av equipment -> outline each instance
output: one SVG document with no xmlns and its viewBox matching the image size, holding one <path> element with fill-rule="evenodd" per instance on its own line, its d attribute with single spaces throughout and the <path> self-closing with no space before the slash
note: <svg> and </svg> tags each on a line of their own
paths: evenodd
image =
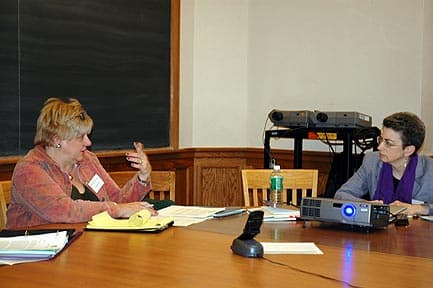
<svg viewBox="0 0 433 288">
<path fill-rule="evenodd" d="M 299 128 L 301 127 L 306 128 L 310 127 L 325 128 L 339 128 L 337 127 L 356 128 L 371 127 L 372 123 L 372 117 L 363 113 L 355 112 L 335 112 L 313 111 L 301 110 L 303 111 L 288 111 L 273 109 L 268 115 L 269 119 L 277 126 L 292 128 Z"/>
<path fill-rule="evenodd" d="M 341 153 L 339 175 L 339 179 L 338 183 L 344 183 L 354 172 L 359 166 L 357 162 L 359 158 L 354 156 L 358 155 L 354 149 L 357 147 L 361 148 L 363 152 L 369 149 L 377 150 L 378 145 L 376 140 L 380 133 L 380 129 L 376 127 L 360 128 L 338 127 L 340 128 L 312 127 L 307 128 L 299 128 L 295 129 L 287 128 L 268 130 L 265 131 L 264 144 L 264 168 L 271 168 L 273 158 L 271 146 L 271 138 L 289 138 L 293 139 L 294 146 L 293 155 L 293 168 L 298 169 L 302 169 L 303 139 L 311 139 L 309 134 L 319 133 L 327 135 L 334 134 L 336 135 L 336 140 L 341 141 L 343 150 Z M 369 143 L 372 145 L 363 145 Z M 315 140 L 319 140 L 316 136 Z M 330 144 L 325 142 L 325 144 L 332 145 Z M 283 159 L 278 160 L 283 162 Z"/>
<path fill-rule="evenodd" d="M 314 220 L 318 221 L 340 223 L 373 228 L 381 228 L 385 227 L 389 224 L 390 216 L 390 206 L 385 204 L 377 204 L 365 202 L 354 202 L 325 198 L 304 197 L 301 202 L 300 215 L 303 220 Z"/>
</svg>

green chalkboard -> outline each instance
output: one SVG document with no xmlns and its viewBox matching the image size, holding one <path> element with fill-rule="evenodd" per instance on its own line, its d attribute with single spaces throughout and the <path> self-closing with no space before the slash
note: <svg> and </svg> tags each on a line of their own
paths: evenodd
<svg viewBox="0 0 433 288">
<path fill-rule="evenodd" d="M 33 145 L 36 120 L 44 101 L 51 96 L 65 99 L 73 97 L 79 99 L 95 122 L 91 138 L 93 144 L 91 149 L 95 151 L 102 150 L 130 149 L 134 140 L 142 141 L 147 148 L 166 147 L 170 146 L 170 64 L 171 0 L 2 0 L 0 4 L 0 125 L 0 156 L 25 154 Z"/>
</svg>

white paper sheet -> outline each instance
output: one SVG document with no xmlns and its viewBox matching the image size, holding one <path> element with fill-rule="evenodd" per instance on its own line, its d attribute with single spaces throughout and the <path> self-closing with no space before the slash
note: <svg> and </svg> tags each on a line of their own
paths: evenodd
<svg viewBox="0 0 433 288">
<path fill-rule="evenodd" d="M 313 242 L 260 242 L 263 246 L 264 250 L 264 254 L 324 254 Z"/>
<path fill-rule="evenodd" d="M 173 226 L 180 226 L 182 227 L 201 222 L 206 220 L 212 218 L 214 214 L 225 209 L 224 207 L 202 207 L 190 206 L 172 205 L 165 208 L 158 210 L 158 215 L 167 217 L 169 216 L 173 217 L 174 221 Z"/>
</svg>

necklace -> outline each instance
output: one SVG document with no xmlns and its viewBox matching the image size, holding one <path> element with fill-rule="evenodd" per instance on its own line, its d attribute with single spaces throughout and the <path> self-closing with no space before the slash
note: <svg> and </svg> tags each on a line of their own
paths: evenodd
<svg viewBox="0 0 433 288">
<path fill-rule="evenodd" d="M 72 165 L 72 169 L 71 170 L 69 174 L 68 172 L 68 176 L 70 180 L 71 181 L 75 178 L 70 174 L 73 173 L 74 169 L 78 167 L 78 165 L 79 164 L 75 163 Z"/>
</svg>

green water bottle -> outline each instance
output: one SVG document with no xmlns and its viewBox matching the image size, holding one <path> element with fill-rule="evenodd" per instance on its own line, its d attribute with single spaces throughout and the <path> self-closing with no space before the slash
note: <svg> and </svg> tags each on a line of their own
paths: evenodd
<svg viewBox="0 0 433 288">
<path fill-rule="evenodd" d="M 283 177 L 281 173 L 280 172 L 280 166 L 278 165 L 274 165 L 273 170 L 270 177 L 270 203 L 272 207 L 276 208 L 278 206 L 277 205 L 281 204 L 281 196 L 283 192 Z"/>
</svg>

